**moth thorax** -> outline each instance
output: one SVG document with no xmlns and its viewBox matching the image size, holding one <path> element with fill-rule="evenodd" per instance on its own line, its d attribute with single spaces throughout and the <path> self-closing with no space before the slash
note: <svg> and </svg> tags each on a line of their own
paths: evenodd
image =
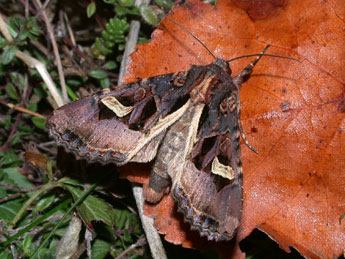
<svg viewBox="0 0 345 259">
<path fill-rule="evenodd" d="M 229 108 L 230 111 L 233 112 L 238 108 L 237 105 L 238 105 L 237 94 L 235 90 L 227 99 L 227 104 Z"/>
<path fill-rule="evenodd" d="M 173 74 L 173 78 L 175 78 L 173 82 L 174 82 L 174 86 L 175 85 L 178 87 L 182 87 L 185 83 L 187 79 L 188 71 L 181 71 L 177 72 Z"/>
<path fill-rule="evenodd" d="M 224 71 L 228 73 L 230 76 L 231 74 L 231 70 L 229 66 L 229 63 L 225 60 L 221 58 L 217 58 L 213 64 L 217 65 L 219 67 Z"/>
<path fill-rule="evenodd" d="M 194 88 L 191 92 L 191 99 L 194 104 L 199 103 L 206 103 L 207 97 L 207 95 L 212 86 L 213 86 L 218 82 L 218 78 L 216 74 L 210 73 L 208 74 L 206 74 L 205 78 L 197 85 Z"/>
</svg>

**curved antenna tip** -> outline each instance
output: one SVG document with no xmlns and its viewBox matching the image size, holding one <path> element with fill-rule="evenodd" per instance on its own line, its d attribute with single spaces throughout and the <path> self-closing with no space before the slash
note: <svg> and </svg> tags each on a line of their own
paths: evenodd
<svg viewBox="0 0 345 259">
<path fill-rule="evenodd" d="M 190 35 L 202 45 L 212 56 L 216 61 L 217 58 L 211 50 L 198 38 L 190 31 L 187 28 L 180 24 L 175 21 L 167 16 L 165 18 L 172 22 L 181 28 Z"/>
</svg>

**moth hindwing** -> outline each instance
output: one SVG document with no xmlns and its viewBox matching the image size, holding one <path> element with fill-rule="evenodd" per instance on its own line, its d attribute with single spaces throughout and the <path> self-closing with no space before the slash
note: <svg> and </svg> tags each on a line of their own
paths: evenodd
<svg viewBox="0 0 345 259">
<path fill-rule="evenodd" d="M 178 208 L 184 215 L 184 219 L 191 224 L 191 228 L 199 231 L 200 235 L 216 241 L 230 240 L 234 235 L 239 225 L 242 207 L 242 167 L 240 147 L 240 134 L 251 149 L 240 126 L 240 101 L 238 96 L 241 84 L 250 75 L 253 68 L 266 49 L 238 75 L 232 78 L 228 62 L 222 59 L 216 59 L 213 63 L 206 66 L 191 66 L 190 70 L 162 75 L 145 79 L 119 87 L 114 90 L 104 90 L 66 105 L 54 111 L 47 121 L 48 132 L 58 143 L 81 158 L 104 163 L 112 162 L 120 166 L 129 162 L 146 162 L 154 160 L 149 183 L 144 189 L 144 198 L 150 202 L 158 202 L 169 189 L 170 184 L 173 198 L 178 204 Z"/>
</svg>

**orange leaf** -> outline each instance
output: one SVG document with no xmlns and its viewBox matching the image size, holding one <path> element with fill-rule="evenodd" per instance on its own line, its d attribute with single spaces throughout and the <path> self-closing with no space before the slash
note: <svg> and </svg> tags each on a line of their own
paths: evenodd
<svg viewBox="0 0 345 259">
<path fill-rule="evenodd" d="M 266 57 L 260 60 L 248 82 L 243 85 L 241 91 L 242 113 L 241 120 L 250 143 L 260 151 L 258 155 L 253 152 L 243 143 L 242 148 L 242 156 L 244 172 L 244 205 L 241 225 L 237 237 L 237 243 L 251 233 L 257 227 L 271 236 L 287 252 L 291 245 L 306 257 L 339 257 L 345 250 L 345 223 L 340 221 L 345 212 L 345 82 L 345 47 L 344 24 L 345 12 L 341 1 L 332 0 L 325 2 L 291 0 L 282 7 L 272 8 L 266 19 L 258 20 L 251 19 L 246 12 L 227 0 L 219 0 L 216 7 L 193 0 L 186 5 L 176 9 L 170 17 L 190 30 L 212 50 L 216 56 L 228 59 L 235 57 L 259 52 L 268 44 L 273 45 L 267 53 L 298 58 L 301 63 L 290 60 Z M 189 69 L 191 64 L 207 65 L 213 61 L 212 57 L 203 47 L 184 31 L 169 21 L 164 20 L 160 28 L 156 30 L 150 43 L 139 45 L 137 51 L 133 54 L 129 69 L 131 73 L 126 76 L 127 81 Z M 155 221 L 161 233 L 166 234 L 166 239 L 176 244 L 182 244 L 187 247 L 196 247 L 193 233 L 189 233 L 176 212 L 171 198 L 167 196 L 159 204 L 145 207 L 146 213 L 157 217 Z M 235 75 L 250 61 L 242 59 L 230 63 Z M 232 255 L 228 251 L 228 257 L 241 255 L 239 248 Z"/>
</svg>

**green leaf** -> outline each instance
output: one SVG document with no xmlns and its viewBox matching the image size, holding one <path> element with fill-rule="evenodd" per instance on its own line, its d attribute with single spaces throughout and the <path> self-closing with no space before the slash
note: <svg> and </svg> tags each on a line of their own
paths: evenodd
<svg viewBox="0 0 345 259">
<path fill-rule="evenodd" d="M 139 16 L 140 15 L 139 8 L 135 6 L 129 9 L 127 9 L 128 14 L 133 15 Z"/>
<path fill-rule="evenodd" d="M 161 7 L 168 9 L 171 9 L 173 5 L 173 2 L 169 0 L 155 0 L 155 3 Z"/>
<path fill-rule="evenodd" d="M 82 82 L 83 81 L 74 79 L 70 79 L 68 80 L 67 81 L 68 85 L 69 85 L 71 86 L 67 86 L 67 88 L 68 90 L 68 87 L 73 86 L 78 86 L 82 84 Z"/>
<path fill-rule="evenodd" d="M 12 255 L 9 251 L 5 250 L 0 253 L 0 258 L 3 259 L 8 259 L 13 258 Z"/>
<path fill-rule="evenodd" d="M 30 32 L 26 31 L 22 30 L 21 32 L 20 30 L 19 39 L 22 41 L 26 40 L 27 37 L 28 39 L 29 33 Z"/>
<path fill-rule="evenodd" d="M 66 85 L 66 87 L 68 95 L 73 101 L 78 99 L 78 97 L 71 88 L 70 86 Z"/>
<path fill-rule="evenodd" d="M 101 83 L 101 87 L 104 89 L 105 88 L 109 88 L 110 86 L 110 82 L 108 78 L 104 78 L 106 79 L 102 79 L 100 83 Z"/>
<path fill-rule="evenodd" d="M 113 218 L 111 217 L 111 213 L 112 207 L 108 204 L 102 200 L 92 195 L 89 195 L 77 208 L 80 216 L 87 225 L 91 225 L 91 222 L 94 220 L 102 221 L 106 224 L 111 225 L 113 225 Z M 77 188 L 67 184 L 62 186 L 67 189 L 72 195 L 75 201 L 76 200 L 83 194 L 83 191 L 78 188 Z"/>
<path fill-rule="evenodd" d="M 100 70 L 91 70 L 93 71 L 89 72 L 89 75 L 94 78 L 99 79 L 99 80 L 107 78 L 107 75 L 104 71 Z"/>
<path fill-rule="evenodd" d="M 159 20 L 155 12 L 146 4 L 141 4 L 139 8 L 140 12 L 141 15 L 144 20 L 148 23 L 152 25 L 157 25 L 159 22 Z"/>
<path fill-rule="evenodd" d="M 96 6 L 95 2 L 91 2 L 87 7 L 87 14 L 88 18 L 92 17 L 96 11 Z"/>
<path fill-rule="evenodd" d="M 18 132 L 16 133 L 12 136 L 12 137 L 10 141 L 10 146 L 13 146 L 19 142 L 22 138 L 23 137 L 29 134 L 26 133 Z"/>
<path fill-rule="evenodd" d="M 83 184 L 79 181 L 75 179 L 67 177 L 62 177 L 64 178 L 61 178 L 58 182 L 62 184 L 67 184 L 79 186 L 83 186 L 85 184 Z"/>
<path fill-rule="evenodd" d="M 120 16 L 122 16 L 128 13 L 128 8 L 117 5 L 116 4 L 115 9 L 116 13 Z"/>
<path fill-rule="evenodd" d="M 7 41 L 4 37 L 3 37 L 0 35 L 0 48 L 6 47 L 4 46 L 9 43 Z"/>
<path fill-rule="evenodd" d="M 36 207 L 37 211 L 43 211 L 49 207 L 53 202 L 55 198 L 55 196 L 56 195 L 53 194 L 49 195 L 50 196 L 39 198 L 41 199 L 37 202 Z"/>
<path fill-rule="evenodd" d="M 7 153 L 3 152 L 0 152 L 0 156 L 2 157 L 0 160 L 0 167 L 8 166 L 12 165 L 13 166 L 12 164 L 17 165 L 19 166 L 18 162 L 20 161 L 17 155 L 12 151 L 11 151 Z"/>
<path fill-rule="evenodd" d="M 33 112 L 37 112 L 37 103 L 33 102 L 31 102 L 27 105 L 27 109 Z"/>
<path fill-rule="evenodd" d="M 18 35 L 18 34 L 14 28 L 9 24 L 7 24 L 7 26 L 8 30 L 12 37 L 12 38 L 16 38 Z"/>
<path fill-rule="evenodd" d="M 117 68 L 117 63 L 113 61 L 110 61 L 105 64 L 105 68 L 108 70 L 113 70 Z"/>
<path fill-rule="evenodd" d="M 7 194 L 6 189 L 4 187 L 0 187 L 0 199 L 4 198 Z"/>
<path fill-rule="evenodd" d="M 121 230 L 124 228 L 125 223 L 127 219 L 127 217 L 125 213 L 121 213 L 124 211 L 118 210 L 117 213 L 118 217 L 116 219 L 116 227 Z"/>
<path fill-rule="evenodd" d="M 17 167 L 11 167 L 9 168 L 5 168 L 1 169 L 1 170 L 6 178 L 12 180 L 15 184 L 17 186 L 21 188 L 31 189 L 33 186 L 27 179 L 26 177 L 19 172 Z"/>
<path fill-rule="evenodd" d="M 44 130 L 46 129 L 45 124 L 46 119 L 44 118 L 36 117 L 32 117 L 32 119 L 31 119 L 34 125 L 38 128 Z"/>
<path fill-rule="evenodd" d="M 37 257 L 35 258 L 44 259 L 52 259 L 56 258 L 56 250 L 55 253 L 51 251 L 52 250 L 46 248 L 42 248 L 39 252 Z"/>
<path fill-rule="evenodd" d="M 108 254 L 110 250 L 111 244 L 103 240 L 97 239 L 96 239 L 93 244 L 92 247 L 91 252 L 92 250 L 92 258 L 95 259 L 101 259 L 105 258 L 107 254 Z"/>
<path fill-rule="evenodd" d="M 4 64 L 8 64 L 14 59 L 17 48 L 14 46 L 11 46 L 7 47 L 4 51 L 1 56 L 1 62 Z"/>
<path fill-rule="evenodd" d="M 6 87 L 5 87 L 7 95 L 13 99 L 17 101 L 17 99 L 18 101 L 20 97 L 19 96 L 17 93 L 15 86 L 11 83 L 6 84 Z"/>
<path fill-rule="evenodd" d="M 30 256 L 31 254 L 32 239 L 30 235 L 26 235 L 23 241 L 23 249 L 26 256 Z"/>
<path fill-rule="evenodd" d="M 130 7 L 134 5 L 134 0 L 118 0 L 118 2 L 122 5 L 126 7 Z"/>
<path fill-rule="evenodd" d="M 16 200 L 11 200 L 0 204 L 0 219 L 3 220 L 8 223 L 12 221 L 15 216 L 21 208 L 22 206 L 22 202 L 18 200 L 20 199 L 14 199 Z"/>
</svg>

